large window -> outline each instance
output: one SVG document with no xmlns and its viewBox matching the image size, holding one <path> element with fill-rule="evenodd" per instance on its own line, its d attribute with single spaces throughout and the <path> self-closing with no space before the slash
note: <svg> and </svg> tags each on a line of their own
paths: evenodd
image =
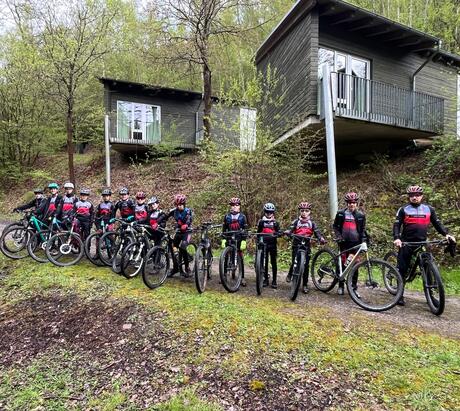
<svg viewBox="0 0 460 411">
<path fill-rule="evenodd" d="M 161 138 L 161 107 L 132 102 L 118 101 L 117 104 L 117 140 L 121 142 L 146 143 L 150 144 L 160 142 Z"/>
</svg>

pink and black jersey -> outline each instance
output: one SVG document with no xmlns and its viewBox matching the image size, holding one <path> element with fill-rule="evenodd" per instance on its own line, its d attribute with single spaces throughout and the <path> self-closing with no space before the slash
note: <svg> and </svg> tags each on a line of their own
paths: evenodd
<svg viewBox="0 0 460 411">
<path fill-rule="evenodd" d="M 114 207 L 113 203 L 110 201 L 103 201 L 97 206 L 96 213 L 96 218 L 101 219 L 106 221 L 110 219 L 112 215 Z"/>
<path fill-rule="evenodd" d="M 148 214 L 147 205 L 145 204 L 136 204 L 135 207 L 134 212 L 135 216 L 135 220 L 140 223 L 147 223 L 148 219 Z"/>
<path fill-rule="evenodd" d="M 353 213 L 348 210 L 345 210 L 344 221 L 342 227 L 342 237 L 344 241 L 351 242 L 360 242 L 360 236 L 357 229 L 357 225 L 355 217 Z"/>
<path fill-rule="evenodd" d="M 78 200 L 76 196 L 72 194 L 73 195 L 64 195 L 58 207 L 57 213 L 57 217 L 58 219 L 62 219 L 69 216 L 72 212 L 74 210 L 74 206 Z"/>
<path fill-rule="evenodd" d="M 88 220 L 92 218 L 93 210 L 93 206 L 91 202 L 87 200 L 86 201 L 78 200 L 75 204 L 74 208 L 76 213 L 77 218 L 82 219 L 88 219 Z"/>
<path fill-rule="evenodd" d="M 126 200 L 121 200 L 117 202 L 114 208 L 113 215 L 114 218 L 116 215 L 117 210 L 119 210 L 122 219 L 126 219 L 131 216 L 135 216 L 135 206 L 134 202 L 130 199 Z"/>
</svg>

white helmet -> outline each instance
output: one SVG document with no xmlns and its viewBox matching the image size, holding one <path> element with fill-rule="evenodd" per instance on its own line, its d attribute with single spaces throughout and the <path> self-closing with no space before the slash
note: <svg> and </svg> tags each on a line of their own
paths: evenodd
<svg viewBox="0 0 460 411">
<path fill-rule="evenodd" d="M 70 182 L 66 182 L 63 187 L 65 188 L 63 189 L 65 189 L 69 188 L 74 189 L 74 184 Z"/>
</svg>

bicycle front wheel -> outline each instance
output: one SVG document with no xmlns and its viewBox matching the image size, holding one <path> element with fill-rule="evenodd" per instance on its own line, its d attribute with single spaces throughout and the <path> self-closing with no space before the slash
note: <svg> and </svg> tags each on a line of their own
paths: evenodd
<svg viewBox="0 0 460 411">
<path fill-rule="evenodd" d="M 210 269 L 209 265 L 211 260 L 208 256 L 208 251 L 204 245 L 199 245 L 195 255 L 194 266 L 195 284 L 198 292 L 201 293 L 205 292 L 208 277 L 210 273 Z"/>
<path fill-rule="evenodd" d="M 9 225 L 3 232 L 0 239 L 0 250 L 8 257 L 12 259 L 20 259 L 24 258 L 28 256 L 27 246 L 28 240 L 29 242 L 30 233 L 28 229 L 21 225 Z"/>
<path fill-rule="evenodd" d="M 101 236 L 101 234 L 97 232 L 94 232 L 86 238 L 84 245 L 86 257 L 96 266 L 103 266 L 105 265 L 102 261 L 99 256 L 98 250 L 98 246 Z"/>
<path fill-rule="evenodd" d="M 263 286 L 264 266 L 265 258 L 264 254 L 263 249 L 259 248 L 256 253 L 255 269 L 256 275 L 256 287 L 257 295 L 261 295 L 262 294 Z"/>
<path fill-rule="evenodd" d="M 77 264 L 80 261 L 84 254 L 84 246 L 79 234 L 68 232 L 62 232 L 51 236 L 47 243 L 45 250 L 48 260 L 57 266 L 63 267 Z"/>
<path fill-rule="evenodd" d="M 396 294 L 397 290 L 397 286 L 394 282 L 394 277 L 390 275 L 387 275 L 385 270 L 384 282 L 387 289 L 390 293 L 395 294 Z M 393 251 L 390 251 L 385 254 L 383 260 L 389 263 L 396 268 L 397 266 L 397 253 Z M 386 270 L 386 268 L 383 269 Z"/>
<path fill-rule="evenodd" d="M 425 260 L 423 264 L 423 283 L 425 296 L 429 307 L 432 313 L 439 316 L 443 313 L 445 306 L 445 294 L 441 276 L 438 268 L 434 261 L 430 260 Z"/>
<path fill-rule="evenodd" d="M 36 232 L 31 236 L 27 244 L 27 249 L 29 254 L 34 260 L 38 262 L 43 263 L 49 262 L 45 251 L 47 242 L 52 235 L 51 230 L 41 230 L 43 231 Z M 58 252 L 55 249 L 54 252 Z"/>
<path fill-rule="evenodd" d="M 388 310 L 395 306 L 402 296 L 404 288 L 404 282 L 401 275 L 396 268 L 387 262 L 379 259 L 368 259 L 354 265 L 347 278 L 347 289 L 353 301 L 365 310 L 378 312 Z M 397 292 L 390 292 L 385 284 L 389 281 Z"/>
<path fill-rule="evenodd" d="M 243 272 L 243 262 L 241 256 L 238 252 L 236 248 L 232 246 L 227 246 L 223 251 L 220 257 L 219 266 L 219 272 L 222 284 L 227 291 L 231 293 L 237 292 L 241 284 Z"/>
<path fill-rule="evenodd" d="M 122 255 L 120 264 L 121 272 L 127 279 L 133 278 L 138 275 L 141 271 L 144 263 L 145 249 L 145 243 L 142 248 L 142 243 L 136 242 L 128 245 L 123 252 Z"/>
<path fill-rule="evenodd" d="M 328 248 L 323 248 L 315 253 L 312 259 L 311 275 L 314 286 L 319 290 L 323 292 L 328 292 L 332 290 L 338 281 L 336 271 L 337 256 Z"/>
<path fill-rule="evenodd" d="M 300 286 L 301 281 L 304 273 L 306 256 L 304 251 L 298 251 L 296 258 L 296 265 L 293 269 L 292 276 L 290 291 L 290 295 L 289 296 L 292 301 L 295 301 L 297 297 Z"/>
<path fill-rule="evenodd" d="M 149 250 L 145 257 L 144 262 L 142 269 L 142 277 L 145 284 L 148 288 L 153 289 L 157 288 L 163 284 L 166 280 L 169 269 L 170 264 L 169 257 L 166 251 L 163 247 L 157 246 Z"/>
<path fill-rule="evenodd" d="M 113 258 L 118 248 L 120 240 L 120 233 L 110 231 L 103 234 L 100 239 L 98 245 L 98 254 L 101 261 L 106 265 L 111 267 Z"/>
</svg>

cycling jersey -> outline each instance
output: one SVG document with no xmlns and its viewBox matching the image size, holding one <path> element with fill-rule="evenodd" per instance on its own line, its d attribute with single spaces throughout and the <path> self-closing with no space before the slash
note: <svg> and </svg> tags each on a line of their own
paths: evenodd
<svg viewBox="0 0 460 411">
<path fill-rule="evenodd" d="M 54 216 L 56 213 L 57 208 L 62 198 L 61 196 L 57 194 L 58 195 L 48 197 L 45 201 L 42 202 L 40 206 L 40 210 L 37 211 L 46 218 L 50 218 Z"/>
<path fill-rule="evenodd" d="M 248 228 L 248 224 L 246 216 L 244 214 L 240 212 L 241 213 L 229 213 L 224 217 L 223 232 L 229 231 L 233 231 L 244 230 Z"/>
<path fill-rule="evenodd" d="M 275 234 L 279 232 L 280 228 L 279 224 L 274 217 L 270 218 L 263 216 L 258 223 L 257 232 L 267 234 Z M 264 236 L 263 239 L 264 242 L 271 245 L 276 245 L 277 241 L 276 237 Z"/>
<path fill-rule="evenodd" d="M 321 233 L 316 225 L 316 223 L 310 218 L 303 219 L 299 217 L 291 223 L 289 231 L 294 234 L 307 237 L 314 235 L 319 239 L 323 238 L 322 237 Z"/>
<path fill-rule="evenodd" d="M 73 194 L 69 195 L 65 194 L 62 198 L 57 208 L 56 215 L 58 219 L 62 219 L 70 215 L 73 210 L 74 210 L 74 206 L 78 200 L 76 196 Z"/>
<path fill-rule="evenodd" d="M 122 219 L 126 219 L 131 216 L 135 216 L 135 206 L 134 202 L 130 199 L 126 199 L 128 200 L 119 200 L 114 207 L 112 216 L 115 217 L 116 215 L 117 210 L 119 210 Z"/>
<path fill-rule="evenodd" d="M 166 224 L 166 217 L 165 213 L 161 210 L 156 210 L 152 212 L 151 213 L 149 217 L 149 223 L 151 227 L 155 230 L 159 227 L 160 227 L 164 228 Z"/>
<path fill-rule="evenodd" d="M 433 207 L 426 204 L 412 205 L 414 204 L 408 204 L 398 210 L 393 228 L 393 233 L 394 239 L 401 239 L 405 241 L 411 242 L 426 241 L 428 228 L 429 224 L 432 223 L 436 231 L 445 236 L 448 232 L 439 219 Z"/>
<path fill-rule="evenodd" d="M 78 219 L 82 219 L 89 220 L 92 218 L 93 212 L 93 206 L 91 202 L 87 200 L 83 201 L 84 200 L 79 200 L 75 203 L 74 210 Z"/>
<path fill-rule="evenodd" d="M 135 207 L 134 211 L 135 215 L 135 220 L 140 223 L 143 224 L 148 222 L 148 213 L 147 206 L 144 202 L 144 204 L 136 204 Z"/>
<path fill-rule="evenodd" d="M 113 213 L 114 207 L 113 203 L 110 201 L 103 201 L 97 206 L 96 211 L 96 215 L 95 213 L 96 218 L 101 219 L 106 221 L 110 219 Z"/>
<path fill-rule="evenodd" d="M 181 229 L 182 226 L 186 224 L 187 228 L 191 228 L 193 218 L 193 214 L 192 210 L 186 207 L 183 208 L 185 209 L 181 211 L 176 208 L 172 209 L 169 213 L 167 217 L 168 218 L 173 217 L 176 222 L 176 228 Z"/>
<path fill-rule="evenodd" d="M 35 213 L 37 214 L 40 209 L 41 204 L 46 202 L 46 197 L 42 196 L 38 198 L 35 198 L 29 202 L 23 205 L 16 208 L 19 211 L 23 211 L 29 209 L 34 209 Z"/>
<path fill-rule="evenodd" d="M 367 240 L 367 234 L 365 229 L 366 221 L 365 215 L 356 209 L 353 213 L 346 208 L 337 212 L 333 225 L 333 228 L 336 238 L 351 244 L 357 244 Z"/>
</svg>

